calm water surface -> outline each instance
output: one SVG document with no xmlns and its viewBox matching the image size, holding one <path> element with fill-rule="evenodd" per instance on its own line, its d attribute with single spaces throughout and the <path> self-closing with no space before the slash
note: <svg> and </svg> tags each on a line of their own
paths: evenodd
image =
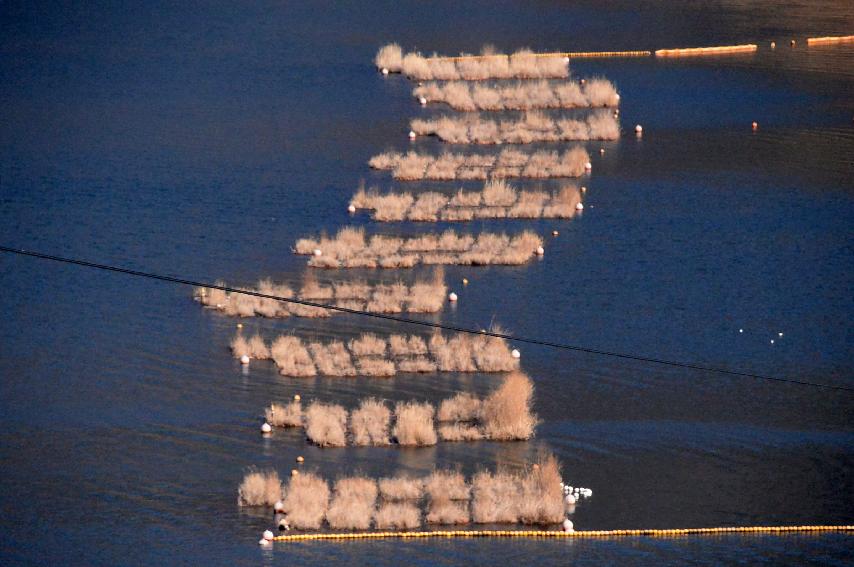
<svg viewBox="0 0 854 567">
<path fill-rule="evenodd" d="M 474 222 L 465 229 L 549 233 L 545 258 L 521 267 L 447 268 L 448 282 L 470 279 L 457 306 L 429 319 L 480 329 L 494 320 L 518 335 L 853 387 L 854 67 L 854 45 L 806 49 L 805 36 L 854 33 L 854 7 L 848 2 L 633 2 L 515 3 L 129 3 L 3 2 L 0 11 L 0 243 L 140 269 L 244 285 L 264 277 L 299 284 L 306 262 L 289 251 L 296 238 L 357 223 L 371 232 L 423 233 L 445 225 L 374 225 L 363 214 L 350 219 L 345 205 L 360 180 L 386 188 L 398 186 L 366 166 L 367 158 L 386 149 L 405 149 L 408 119 L 442 111 L 417 107 L 408 80 L 376 74 L 370 62 L 378 46 L 393 39 L 408 47 L 451 54 L 490 43 L 501 49 L 617 50 L 758 42 L 762 48 L 754 55 L 685 60 L 592 60 L 572 62 L 576 77 L 605 75 L 621 89 L 624 136 L 618 143 L 588 144 L 594 166 L 583 216 L 570 221 Z M 340 562 L 383 564 L 541 564 L 846 563 L 854 549 L 850 535 L 813 535 L 595 541 L 449 541 L 299 544 L 259 550 L 258 533 L 272 524 L 265 514 L 237 509 L 236 487 L 249 464 L 289 470 L 297 453 L 324 476 L 461 466 L 467 473 L 499 463 L 522 465 L 544 446 L 557 453 L 572 484 L 592 487 L 595 495 L 578 507 L 573 520 L 580 529 L 854 522 L 854 398 L 848 393 L 757 381 L 521 345 L 523 367 L 536 382 L 535 408 L 542 422 L 535 440 L 525 443 L 446 444 L 419 450 L 360 448 L 325 450 L 307 446 L 298 432 L 256 433 L 263 406 L 299 393 L 352 406 L 363 396 L 437 401 L 464 389 L 486 394 L 498 378 L 486 375 L 399 376 L 391 380 L 286 379 L 261 362 L 244 373 L 226 350 L 236 321 L 198 308 L 185 288 L 3 255 L 0 259 L 0 506 L 0 563 L 65 564 L 252 564 Z M 330 337 L 399 330 L 386 323 L 342 315 L 330 320 L 244 320 L 248 331 Z M 321 280 L 360 276 L 382 282 L 418 275 L 414 272 L 320 272 Z M 438 141 L 418 140 L 418 150 L 441 152 Z M 642 141 L 628 132 L 636 122 L 645 125 Z"/>
</svg>

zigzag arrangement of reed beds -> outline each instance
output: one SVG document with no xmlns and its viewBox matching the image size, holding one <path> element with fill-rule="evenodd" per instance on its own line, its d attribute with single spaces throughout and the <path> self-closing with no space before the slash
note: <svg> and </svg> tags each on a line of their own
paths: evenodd
<svg viewBox="0 0 854 567">
<path fill-rule="evenodd" d="M 621 134 L 618 121 L 610 111 L 597 112 L 582 120 L 567 118 L 554 119 L 540 112 L 528 112 L 518 120 L 497 121 L 483 118 L 477 115 L 454 117 L 445 116 L 431 120 L 415 119 L 410 122 L 411 131 L 418 135 L 432 135 L 447 143 L 460 144 L 525 144 L 538 142 L 578 141 L 585 140 L 617 140 Z"/>
<path fill-rule="evenodd" d="M 531 410 L 533 385 L 530 379 L 520 372 L 512 372 L 493 393 L 483 399 L 465 392 L 442 402 L 437 415 L 432 403 L 398 402 L 393 411 L 382 401 L 371 398 L 363 399 L 358 407 L 349 412 L 340 405 L 313 402 L 303 412 L 300 399 L 285 404 L 273 404 L 265 410 L 266 422 L 275 427 L 304 427 L 309 441 L 321 447 L 366 446 L 432 446 L 439 440 L 450 442 L 488 440 L 499 441 L 527 440 L 532 437 L 537 421 Z"/>
<path fill-rule="evenodd" d="M 296 242 L 295 253 L 303 255 L 313 255 L 307 265 L 320 268 L 411 268 L 418 264 L 495 265 L 520 265 L 530 260 L 542 246 L 543 239 L 529 230 L 512 237 L 505 234 L 481 233 L 477 237 L 467 234 L 459 234 L 450 229 L 440 234 L 429 234 L 405 238 L 373 234 L 368 240 L 362 228 L 345 227 L 339 231 L 335 237 L 322 237 L 318 239 L 303 238 Z"/>
<path fill-rule="evenodd" d="M 561 484 L 560 465 L 553 455 L 541 455 L 536 463 L 520 472 L 500 471 L 482 471 L 467 479 L 459 472 L 451 470 L 437 470 L 425 477 L 396 476 L 377 480 L 362 476 L 338 478 L 331 492 L 327 480 L 313 473 L 301 473 L 291 477 L 285 488 L 275 471 L 249 471 L 238 488 L 238 505 L 272 507 L 279 503 L 285 520 L 291 527 L 301 530 L 316 530 L 327 525 L 330 529 L 363 530 L 373 527 L 380 529 L 412 529 L 421 527 L 422 523 L 434 525 L 497 524 L 555 525 L 561 522 L 566 511 Z"/>
<path fill-rule="evenodd" d="M 411 286 L 401 282 L 390 284 L 369 284 L 363 281 L 348 281 L 336 282 L 330 285 L 320 285 L 310 272 L 297 294 L 286 284 L 275 284 L 268 280 L 261 280 L 256 288 L 238 288 L 281 297 L 294 298 L 356 310 L 378 313 L 435 313 L 441 310 L 444 304 L 447 291 L 442 267 L 436 267 L 432 279 L 417 279 Z M 295 317 L 324 318 L 343 312 L 236 293 L 229 293 L 215 288 L 197 288 L 195 298 L 207 308 L 215 309 L 229 316 L 249 317 L 258 316 L 273 318 Z"/>
<path fill-rule="evenodd" d="M 474 219 L 497 218 L 519 219 L 548 218 L 570 219 L 578 213 L 577 207 L 581 200 L 581 193 L 577 186 L 568 185 L 556 192 L 550 194 L 544 191 L 518 191 L 503 180 L 492 180 L 485 183 L 482 191 L 465 191 L 461 188 L 452 198 L 437 192 L 424 192 L 414 196 L 409 192 L 380 194 L 376 189 L 367 190 L 360 188 L 350 201 L 350 205 L 358 209 L 372 210 L 372 219 L 383 222 L 408 221 L 425 222 L 450 221 L 469 221 Z"/>
<path fill-rule="evenodd" d="M 602 78 L 593 78 L 582 83 L 572 82 L 563 82 L 555 83 L 547 81 L 527 82 L 520 82 L 514 85 L 473 85 L 463 82 L 429 83 L 416 87 L 413 91 L 413 96 L 425 103 L 443 103 L 458 111 L 493 111 L 601 107 L 615 107 L 619 105 L 620 97 L 612 82 Z"/>
<path fill-rule="evenodd" d="M 402 73 L 411 79 L 420 80 L 466 80 L 471 81 L 491 79 L 529 79 L 564 78 L 569 75 L 568 58 L 561 55 L 545 56 L 526 49 L 519 50 L 510 55 L 490 53 L 484 57 L 468 57 L 463 55 L 459 58 L 451 58 L 435 56 L 426 57 L 418 53 L 404 53 L 398 44 L 389 44 L 380 48 L 375 58 L 375 62 L 377 69 L 393 73 Z"/>
<path fill-rule="evenodd" d="M 330 376 L 345 377 L 367 376 L 372 377 L 389 377 L 401 372 L 425 373 L 446 372 L 504 372 L 516 370 L 519 364 L 505 340 L 497 337 L 462 333 L 446 336 L 436 332 L 426 340 L 420 336 L 390 335 L 387 339 L 368 332 L 351 341 L 306 342 L 292 335 L 281 335 L 268 345 L 259 334 L 247 339 L 239 332 L 231 342 L 231 350 L 236 359 L 245 356 L 258 360 L 272 359 L 282 375 L 294 377 Z"/>
<path fill-rule="evenodd" d="M 509 148 L 503 150 L 497 155 L 444 153 L 438 156 L 409 152 L 405 154 L 394 152 L 388 152 L 372 157 L 369 162 L 370 167 L 380 170 L 390 170 L 395 179 L 403 181 L 428 180 L 484 180 L 488 178 L 540 178 L 580 177 L 590 166 L 590 156 L 584 148 L 578 146 L 567 150 L 561 154 L 555 151 L 540 151 L 528 153 Z"/>
</svg>

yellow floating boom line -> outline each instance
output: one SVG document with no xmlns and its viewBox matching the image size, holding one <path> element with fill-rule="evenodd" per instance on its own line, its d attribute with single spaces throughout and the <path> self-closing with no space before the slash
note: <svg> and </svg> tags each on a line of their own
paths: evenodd
<svg viewBox="0 0 854 567">
<path fill-rule="evenodd" d="M 737 53 L 755 52 L 759 47 L 755 44 L 745 44 L 743 45 L 709 47 L 690 48 L 678 49 L 661 49 L 655 51 L 655 57 L 692 56 L 711 55 Z"/>
<path fill-rule="evenodd" d="M 580 58 L 613 57 L 640 57 L 653 55 L 651 51 L 592 51 L 588 52 L 557 52 L 535 53 L 528 54 L 529 56 L 540 57 L 557 57 Z M 475 60 L 499 57 L 509 57 L 509 55 L 503 54 L 493 54 L 491 55 L 472 55 L 450 56 L 437 56 L 427 58 L 430 60 L 453 61 L 470 60 Z"/>
<path fill-rule="evenodd" d="M 483 538 L 487 537 L 510 538 L 538 538 L 561 539 L 628 537 L 648 536 L 653 537 L 670 537 L 692 535 L 742 534 L 753 533 L 774 534 L 823 532 L 854 532 L 854 525 L 814 525 L 812 526 L 767 526 L 660 529 L 596 530 L 566 532 L 557 530 L 476 530 L 391 532 L 339 533 L 323 533 L 282 535 L 274 537 L 273 541 L 287 542 L 327 540 L 386 539 L 463 538 Z"/>
<path fill-rule="evenodd" d="M 850 35 L 846 36 L 829 36 L 821 37 L 807 38 L 807 45 L 816 45 L 838 43 L 846 42 L 850 42 L 854 41 L 854 35 Z"/>
</svg>

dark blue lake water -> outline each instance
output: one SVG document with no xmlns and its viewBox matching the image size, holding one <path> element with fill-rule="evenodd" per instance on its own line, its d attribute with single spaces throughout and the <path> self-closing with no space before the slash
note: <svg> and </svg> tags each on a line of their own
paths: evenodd
<svg viewBox="0 0 854 567">
<path fill-rule="evenodd" d="M 854 388 L 854 249 L 854 44 L 806 48 L 806 36 L 854 34 L 854 8 L 850 2 L 609 2 L 343 3 L 131 3 L 3 2 L 0 11 L 0 243 L 194 279 L 248 285 L 263 277 L 299 284 L 307 260 L 290 253 L 296 238 L 355 224 L 374 232 L 424 233 L 446 225 L 378 225 L 345 209 L 360 180 L 387 188 L 402 186 L 366 166 L 369 157 L 387 149 L 406 150 L 409 119 L 442 111 L 418 106 L 405 77 L 378 75 L 370 60 L 384 42 L 448 54 L 492 44 L 501 50 L 609 50 L 760 42 L 757 54 L 671 61 L 652 58 L 572 61 L 575 77 L 606 76 L 622 94 L 620 142 L 587 144 L 594 163 L 583 215 L 570 221 L 477 221 L 464 228 L 516 232 L 529 228 L 547 236 L 546 256 L 522 267 L 447 268 L 448 284 L 460 294 L 459 305 L 429 319 L 479 329 L 494 320 L 517 335 Z M 560 541 L 447 541 L 281 544 L 262 551 L 256 543 L 271 518 L 236 507 L 236 487 L 250 464 L 288 471 L 297 453 L 327 477 L 358 471 L 373 475 L 457 465 L 466 470 L 526 462 L 543 446 L 557 452 L 569 480 L 595 491 L 573 516 L 577 529 L 854 523 L 854 397 L 849 393 L 734 377 L 522 345 L 522 367 L 536 383 L 535 410 L 542 421 L 534 441 L 522 443 L 443 444 L 425 449 L 309 447 L 298 432 L 257 435 L 264 406 L 298 393 L 351 406 L 362 396 L 438 401 L 462 389 L 488 393 L 497 377 L 485 375 L 402 375 L 390 380 L 286 379 L 264 363 L 244 373 L 226 349 L 236 321 L 199 308 L 187 288 L 2 254 L 0 261 L 0 564 L 216 564 L 348 562 L 366 564 L 538 564 L 847 563 L 854 548 L 850 535 Z M 345 314 L 330 320 L 244 320 L 247 330 L 327 337 L 407 329 Z M 321 281 L 361 276 L 390 282 L 414 272 L 319 272 Z M 436 140 L 418 140 L 419 151 L 442 151 Z M 627 132 L 638 122 L 645 128 L 642 140 Z"/>
</svg>

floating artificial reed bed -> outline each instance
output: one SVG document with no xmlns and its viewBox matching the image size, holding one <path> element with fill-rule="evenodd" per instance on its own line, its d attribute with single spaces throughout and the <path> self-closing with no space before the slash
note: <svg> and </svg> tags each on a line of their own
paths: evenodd
<svg viewBox="0 0 854 567">
<path fill-rule="evenodd" d="M 342 406 L 313 402 L 303 416 L 298 401 L 284 406 L 273 403 L 265 412 L 269 424 L 281 427 L 304 427 L 309 441 L 322 447 L 365 446 L 426 446 L 435 445 L 438 440 L 450 442 L 488 440 L 497 441 L 511 441 L 528 440 L 533 436 L 537 420 L 531 409 L 533 389 L 532 380 L 520 372 L 512 372 L 494 392 L 482 399 L 467 393 L 461 393 L 440 403 L 438 413 L 430 403 L 405 402 L 396 404 L 393 413 L 383 401 L 370 398 L 361 401 L 359 407 L 348 413 Z"/>
<path fill-rule="evenodd" d="M 559 153 L 555 151 L 539 151 L 528 153 L 509 148 L 505 149 L 497 155 L 445 153 L 436 156 L 409 151 L 405 154 L 394 152 L 387 152 L 373 157 L 369 162 L 370 167 L 380 170 L 390 170 L 394 178 L 403 181 L 430 180 L 485 180 L 489 178 L 547 178 L 578 177 L 590 169 L 590 157 L 584 148 L 578 146 Z"/>
<path fill-rule="evenodd" d="M 447 288 L 444 282 L 444 273 L 441 267 L 437 267 L 431 279 L 417 279 L 411 286 L 401 282 L 390 284 L 369 284 L 363 281 L 344 281 L 326 285 L 320 285 L 310 271 L 298 293 L 285 284 L 275 284 L 268 280 L 261 280 L 256 288 L 240 288 L 249 291 L 281 297 L 298 299 L 350 309 L 378 313 L 434 313 L 441 310 L 445 302 Z M 330 316 L 344 312 L 237 293 L 230 293 L 214 288 L 198 288 L 195 292 L 196 299 L 205 307 L 218 310 L 226 315 L 244 317 L 260 316 L 269 318 L 300 317 L 314 318 Z"/>
<path fill-rule="evenodd" d="M 456 144 L 527 144 L 537 142 L 579 141 L 594 140 L 617 140 L 621 134 L 618 121 L 610 111 L 599 111 L 590 115 L 584 120 L 565 118 L 554 119 L 540 112 L 533 111 L 527 113 L 518 120 L 497 121 L 482 118 L 478 115 L 455 117 L 445 116 L 432 120 L 415 119 L 410 122 L 411 131 L 420 136 L 427 135 L 435 136 L 444 142 Z"/>
<path fill-rule="evenodd" d="M 421 236 L 404 238 L 391 236 L 377 235 L 367 238 L 362 228 L 344 227 L 333 237 L 323 237 L 319 239 L 303 238 L 296 242 L 295 253 L 312 256 L 307 265 L 320 268 L 411 268 L 418 264 L 493 265 L 522 265 L 542 250 L 543 239 L 529 230 L 514 236 L 486 232 L 475 236 L 448 230 L 440 234 L 426 234 Z"/>
<path fill-rule="evenodd" d="M 521 79 L 564 78 L 569 76 L 568 59 L 562 55 L 544 56 L 525 49 L 519 50 L 510 55 L 492 53 L 483 57 L 468 57 L 464 55 L 458 58 L 439 57 L 439 56 L 426 57 L 418 53 L 404 53 L 398 44 L 389 44 L 380 48 L 374 60 L 377 68 L 385 73 L 402 73 L 411 79 L 420 80 L 452 80 Z"/>
<path fill-rule="evenodd" d="M 296 336 L 281 335 L 268 346 L 258 334 L 248 340 L 239 334 L 232 340 L 231 350 L 236 359 L 245 355 L 258 360 L 273 359 L 282 375 L 297 377 L 324 376 L 354 377 L 359 376 L 389 377 L 401 372 L 505 372 L 518 369 L 518 361 L 504 339 L 490 336 L 464 333 L 448 336 L 436 332 L 426 340 L 418 336 L 392 335 L 387 339 L 367 332 L 345 344 L 341 341 L 321 342 L 304 342 Z"/>
<path fill-rule="evenodd" d="M 581 108 L 596 107 L 615 107 L 619 105 L 620 97 L 612 82 L 602 78 L 594 78 L 582 82 L 551 82 L 547 81 L 525 82 L 509 85 L 468 84 L 464 82 L 426 83 L 413 89 L 413 96 L 424 104 L 433 103 L 443 103 L 458 111 L 492 111 Z"/>
<path fill-rule="evenodd" d="M 408 192 L 380 194 L 376 189 L 367 190 L 361 189 L 351 198 L 350 205 L 355 208 L 371 210 L 373 220 L 384 222 L 406 221 L 433 222 L 470 221 L 476 219 L 499 218 L 517 219 L 550 218 L 570 219 L 580 211 L 581 193 L 578 187 L 569 184 L 553 194 L 538 190 L 528 191 L 519 191 L 503 180 L 486 181 L 482 190 L 469 192 L 461 189 L 453 196 L 449 197 L 437 192 L 424 192 L 414 196 Z"/>
<path fill-rule="evenodd" d="M 314 474 L 306 473 L 291 477 L 285 490 L 284 509 L 288 523 L 297 530 L 318 529 L 325 526 L 336 529 L 411 529 L 421 527 L 423 518 L 429 524 L 508 524 L 555 525 L 564 520 L 566 511 L 561 484 L 560 465 L 553 455 L 541 455 L 536 463 L 519 472 L 501 471 L 482 471 L 469 480 L 456 470 L 438 470 L 423 478 L 400 476 L 375 480 L 364 477 L 347 477 L 336 481 L 330 506 L 329 482 Z M 257 505 L 273 506 L 265 502 Z"/>
</svg>

